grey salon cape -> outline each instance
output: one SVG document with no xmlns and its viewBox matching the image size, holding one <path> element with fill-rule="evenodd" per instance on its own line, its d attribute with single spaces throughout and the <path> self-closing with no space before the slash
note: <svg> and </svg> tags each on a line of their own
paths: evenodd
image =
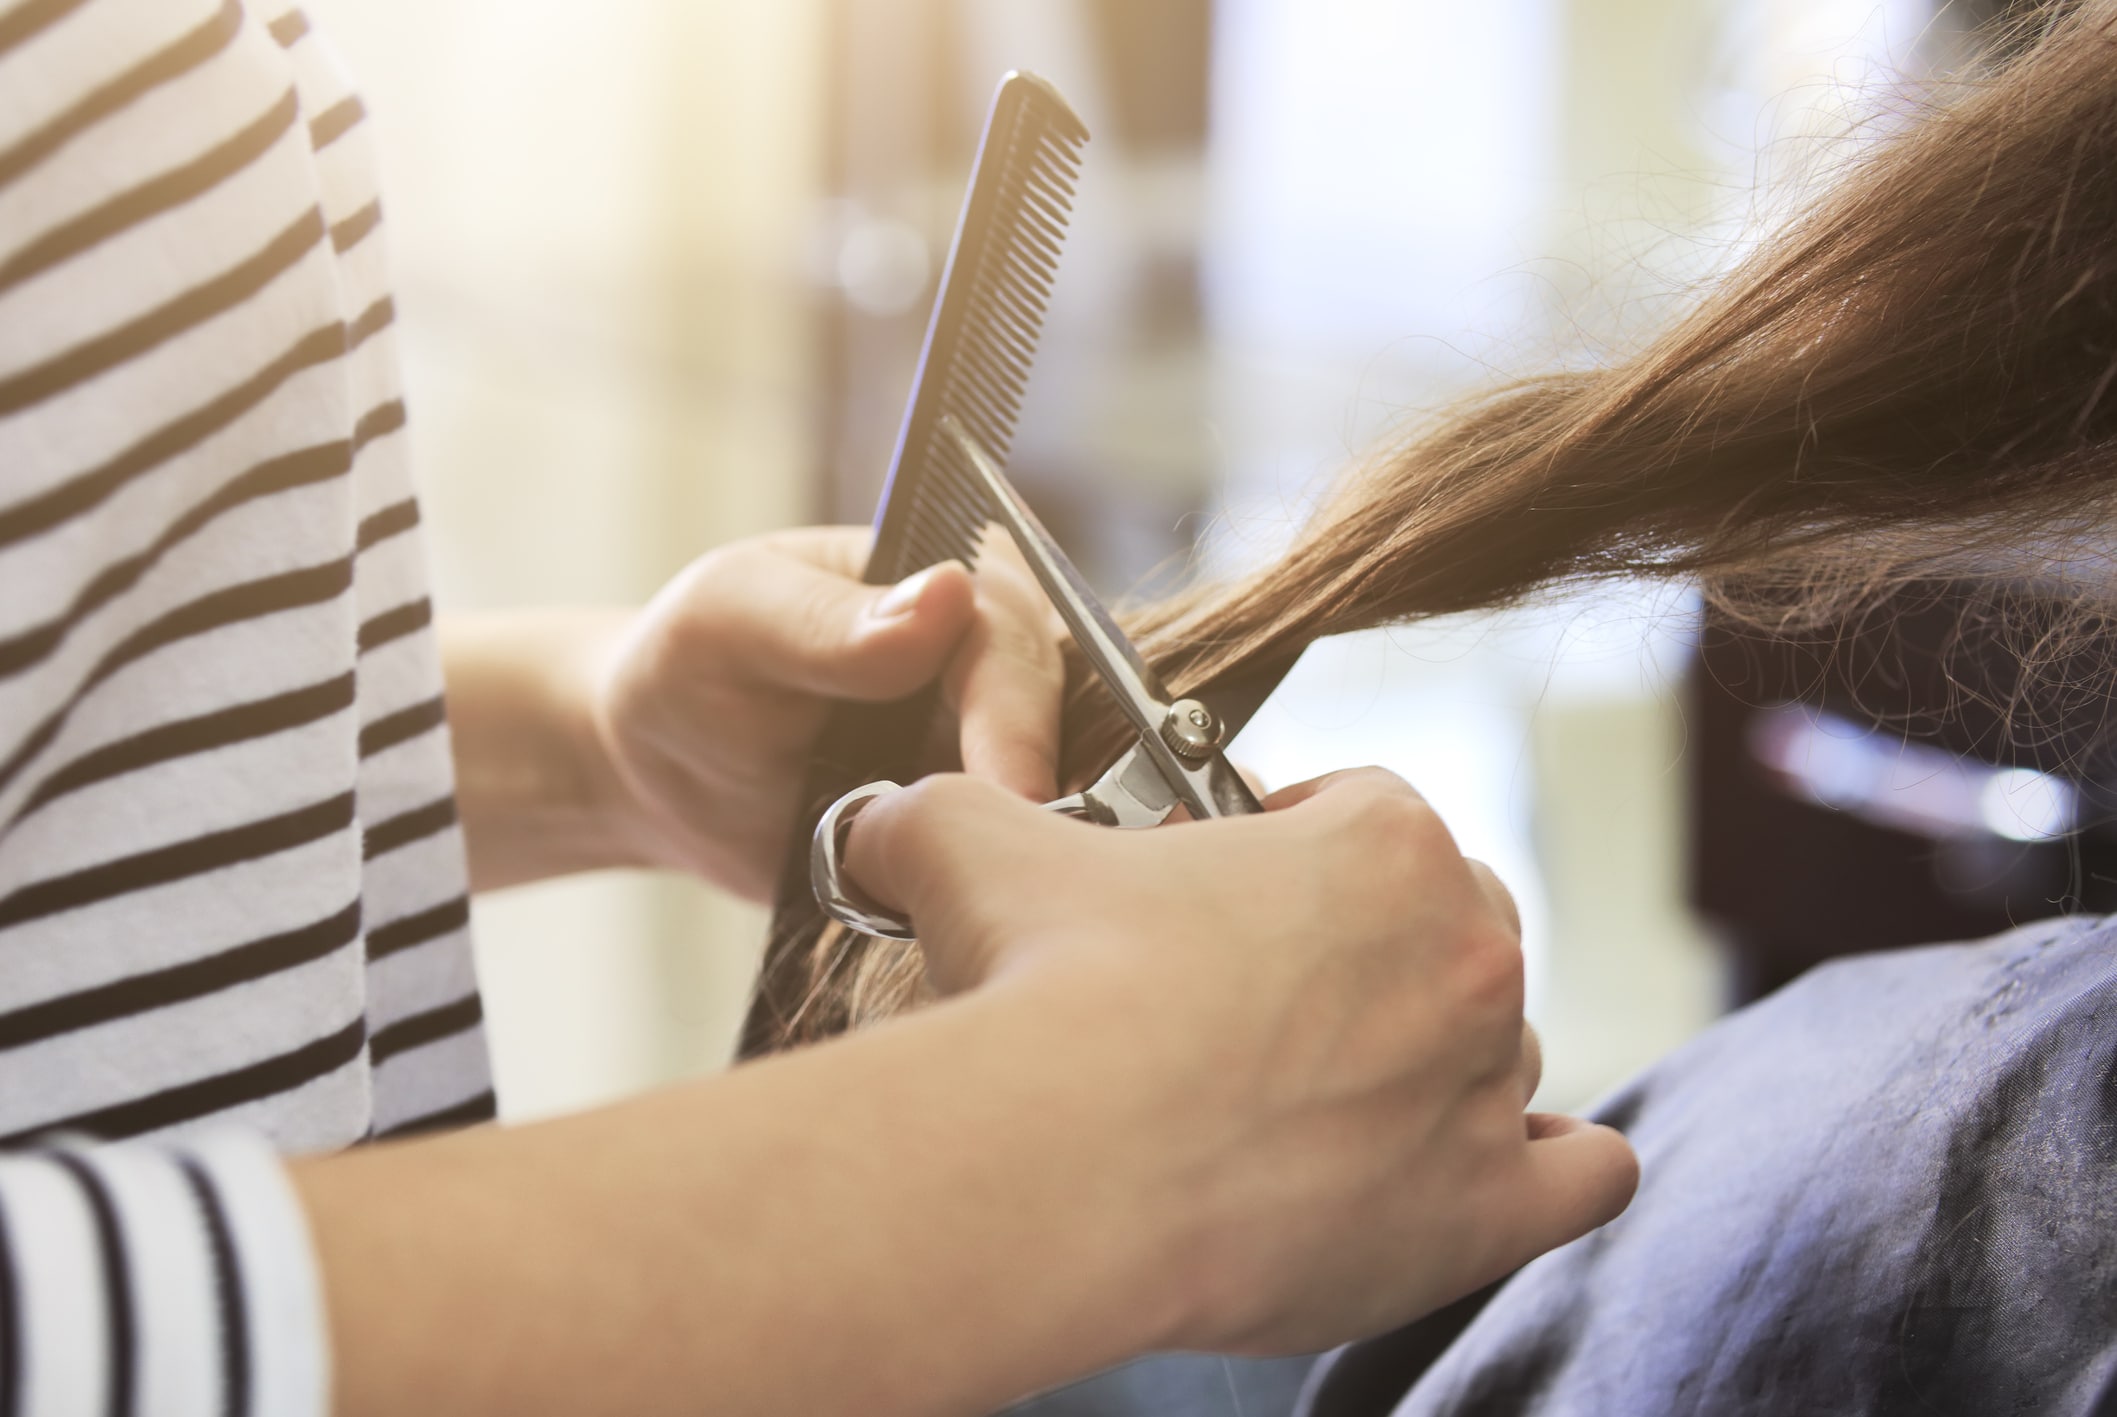
<svg viewBox="0 0 2117 1417">
<path fill-rule="evenodd" d="M 1610 1099 L 1596 1114 L 1629 1135 L 1642 1160 L 1642 1185 L 1630 1210 L 1610 1225 L 1529 1265 L 1501 1284 L 1398 1332 L 1337 1351 L 1308 1366 L 1299 1397 L 1288 1397 L 1289 1368 L 1188 1357 L 1151 1359 L 1043 1399 L 1029 1412 L 1187 1417 L 1428 1417 L 1851 1414 L 2117 1414 L 2117 930 L 2108 922 L 2044 922 L 1985 942 L 1858 957 L 1829 964 L 1702 1034 Z"/>
</svg>

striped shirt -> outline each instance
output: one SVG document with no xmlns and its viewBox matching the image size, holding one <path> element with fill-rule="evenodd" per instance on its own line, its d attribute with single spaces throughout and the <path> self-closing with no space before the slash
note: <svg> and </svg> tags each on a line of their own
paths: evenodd
<svg viewBox="0 0 2117 1417">
<path fill-rule="evenodd" d="M 468 946 L 466 881 L 396 365 L 375 178 L 361 106 L 299 11 L 248 14 L 239 0 L 0 0 L 0 1215 L 0 1415 L 321 1412 L 327 1379 L 320 1301 L 304 1224 L 274 1154 L 489 1118 L 494 1107 Z"/>
</svg>

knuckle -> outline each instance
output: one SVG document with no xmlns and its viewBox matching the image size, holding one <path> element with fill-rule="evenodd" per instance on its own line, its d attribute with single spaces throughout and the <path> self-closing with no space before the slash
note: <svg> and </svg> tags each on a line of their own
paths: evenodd
<svg viewBox="0 0 2117 1417">
<path fill-rule="evenodd" d="M 1488 863 L 1472 858 L 1465 858 L 1474 885 L 1490 908 L 1506 925 L 1510 932 L 1518 936 L 1521 928 L 1519 905 L 1506 883 Z"/>
<path fill-rule="evenodd" d="M 708 551 L 691 562 L 669 588 L 678 614 L 668 618 L 671 635 L 687 647 L 714 643 L 741 627 L 740 608 L 748 602 L 743 591 L 757 582 L 764 570 L 761 551 L 747 543 L 737 543 Z"/>
<path fill-rule="evenodd" d="M 1465 924 L 1456 935 L 1455 970 L 1459 992 L 1465 1004 L 1482 1014 L 1499 1014 L 1518 1018 L 1522 1007 L 1525 984 L 1525 962 L 1519 946 L 1494 922 L 1478 917 Z"/>
<path fill-rule="evenodd" d="M 1040 677 L 1057 679 L 1063 669 L 1057 642 L 1050 637 L 1041 621 L 1002 601 L 987 598 L 981 601 L 979 618 L 986 648 L 991 652 Z"/>
<path fill-rule="evenodd" d="M 1537 1091 L 1542 1079 L 1543 1063 L 1541 1039 L 1534 1027 L 1525 1022 L 1522 1027 L 1520 1044 L 1521 1056 L 1520 1069 L 1525 1101 Z"/>
<path fill-rule="evenodd" d="M 1389 912 L 1410 911 L 1431 895 L 1437 876 L 1436 867 L 1459 860 L 1451 834 L 1430 806 L 1391 777 L 1376 782 L 1357 784 L 1345 793 L 1339 831 L 1351 841 L 1332 857 L 1349 885 L 1374 898 L 1378 907 Z"/>
<path fill-rule="evenodd" d="M 760 563 L 768 556 L 759 546 L 745 542 L 737 542 L 707 551 L 692 562 L 686 573 L 691 591 L 713 590 L 745 584 L 755 579 L 763 568 Z"/>
<path fill-rule="evenodd" d="M 847 638 L 848 625 L 842 604 L 819 585 L 797 599 L 792 608 L 791 639 L 792 645 L 818 648 L 836 646 Z"/>
<path fill-rule="evenodd" d="M 873 537 L 867 525 L 835 525 L 795 529 L 767 534 L 756 540 L 778 555 L 804 561 L 850 579 L 858 579 L 865 565 Z"/>
<path fill-rule="evenodd" d="M 872 863 L 883 877 L 896 881 L 907 894 L 918 894 L 921 882 L 947 873 L 949 854 L 946 847 L 957 833 L 949 824 L 945 789 L 936 791 L 942 779 L 928 777 L 874 803 L 865 815 L 873 824 L 854 831 L 855 854 Z M 917 903 L 908 899 L 899 903 L 910 905 Z"/>
<path fill-rule="evenodd" d="M 903 808 L 908 826 L 920 842 L 928 842 L 949 836 L 960 830 L 962 817 L 976 812 L 990 795 L 984 784 L 962 773 L 932 774 L 905 788 Z"/>
<path fill-rule="evenodd" d="M 1418 850 L 1430 848 L 1436 839 L 1447 842 L 1447 833 L 1434 810 L 1399 778 L 1378 768 L 1361 769 L 1342 792 L 1344 807 L 1354 829 L 1370 833 L 1391 844 Z"/>
</svg>

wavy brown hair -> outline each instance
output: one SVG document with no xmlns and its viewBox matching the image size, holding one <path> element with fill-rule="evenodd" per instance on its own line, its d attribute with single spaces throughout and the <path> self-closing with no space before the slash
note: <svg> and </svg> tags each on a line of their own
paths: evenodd
<svg viewBox="0 0 2117 1417">
<path fill-rule="evenodd" d="M 1613 577 L 1688 578 L 1747 617 L 1784 625 L 1851 607 L 1918 577 L 1969 570 L 2049 571 L 2102 551 L 2117 472 L 2117 0 L 2040 8 L 1995 46 L 2010 57 L 1949 81 L 1918 118 L 1858 156 L 1829 191 L 1631 358 L 1500 386 L 1369 459 L 1346 478 L 1280 561 L 1239 582 L 1204 586 L 1131 616 L 1133 636 L 1177 692 L 1194 692 L 1291 659 L 1316 638 L 1423 617 L 1507 605 L 1555 584 Z M 777 941 L 745 1043 L 749 1051 L 820 1036 L 901 1006 L 919 987 L 916 949 L 832 933 L 796 949 Z M 1127 739 L 1112 705 L 1076 666 L 1064 726 L 1066 776 L 1078 782 L 1108 764 Z"/>
</svg>

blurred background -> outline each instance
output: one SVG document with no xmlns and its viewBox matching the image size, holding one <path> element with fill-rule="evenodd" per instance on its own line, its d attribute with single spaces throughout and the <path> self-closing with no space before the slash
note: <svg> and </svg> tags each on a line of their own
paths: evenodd
<svg viewBox="0 0 2117 1417">
<path fill-rule="evenodd" d="M 445 608 L 638 601 L 704 548 L 780 525 L 871 516 L 992 85 L 1011 66 L 1054 79 L 1093 130 L 1069 245 L 1016 446 L 1013 474 L 1106 596 L 1138 594 L 1271 557 L 1322 483 L 1380 438 L 1486 379 L 1624 348 L 1744 249 L 1804 178 L 1871 132 L 1906 86 L 1955 62 L 1998 5 L 1937 7 L 1931 0 L 876 0 L 308 0 L 361 82 L 382 148 L 417 450 Z M 1716 632 L 1681 594 L 1619 586 L 1512 615 L 1460 619 L 1317 645 L 1238 748 L 1272 784 L 1369 761 L 1414 780 L 1521 897 L 1551 1106 L 1578 1105 L 1744 998 L 1840 948 L 1964 934 L 2078 903 L 2080 786 L 1974 742 L 1876 733 L 1796 651 Z M 505 1115 L 569 1110 L 726 1061 L 765 917 L 689 882 L 617 873 L 481 898 L 475 923 Z"/>
</svg>

